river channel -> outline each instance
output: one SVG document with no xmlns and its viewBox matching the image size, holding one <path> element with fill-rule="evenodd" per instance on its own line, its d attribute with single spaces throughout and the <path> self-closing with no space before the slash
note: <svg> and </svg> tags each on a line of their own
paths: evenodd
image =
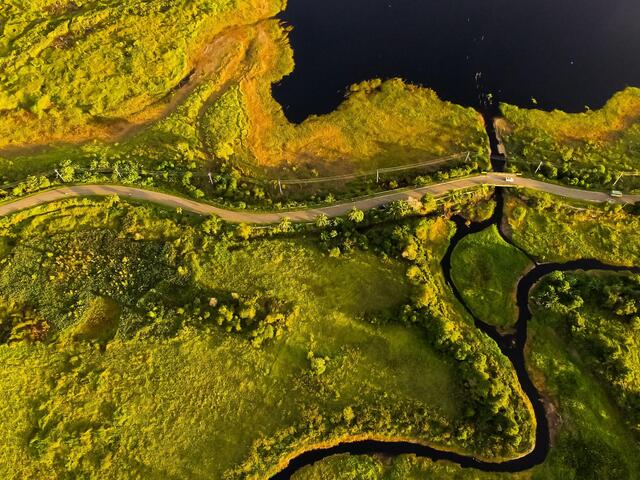
<svg viewBox="0 0 640 480">
<path fill-rule="evenodd" d="M 282 104 L 289 120 L 299 123 L 310 115 L 328 113 L 340 104 L 349 85 L 368 79 L 400 77 L 410 82 L 432 88 L 444 99 L 477 109 L 483 113 L 491 141 L 493 169 L 500 172 L 503 168 L 491 122 L 500 102 L 546 109 L 558 108 L 572 112 L 601 107 L 612 94 L 628 86 L 640 86 L 640 27 L 640 2 L 636 0 L 492 0 L 481 2 L 474 0 L 288 0 L 288 7 L 281 17 L 283 22 L 293 27 L 290 37 L 296 64 L 295 72 L 273 87 L 274 97 Z M 494 340 L 513 365 L 523 390 L 532 404 L 537 423 L 535 448 L 524 457 L 500 463 L 493 463 L 408 442 L 356 441 L 308 451 L 291 460 L 285 469 L 273 476 L 272 480 L 288 479 L 301 468 L 335 454 L 410 454 L 454 462 L 464 467 L 496 472 L 516 472 L 526 470 L 544 462 L 550 449 L 549 426 L 542 397 L 527 372 L 525 354 L 528 322 L 532 317 L 529 305 L 530 292 L 540 279 L 554 271 L 597 270 L 640 272 L 640 268 L 630 268 L 607 265 L 590 258 L 564 263 L 537 264 L 517 284 L 518 321 L 514 333 L 504 334 L 479 320 L 466 306 L 451 277 L 451 257 L 458 243 L 467 236 L 496 224 L 504 240 L 512 243 L 502 228 L 503 191 L 498 187 L 495 192 L 496 209 L 490 220 L 468 224 L 462 217 L 453 217 L 457 230 L 441 263 L 447 284 L 463 307 L 472 315 L 478 328 Z"/>
<path fill-rule="evenodd" d="M 495 224 L 503 239 L 513 245 L 503 228 L 504 202 L 504 188 L 496 188 L 494 195 L 496 205 L 492 217 L 485 221 L 468 223 L 465 219 L 456 215 L 451 219 L 456 225 L 456 231 L 444 256 L 441 261 L 442 270 L 447 284 L 459 302 L 473 318 L 476 326 L 496 342 L 502 352 L 511 362 L 519 380 L 522 389 L 527 396 L 533 408 L 536 421 L 536 442 L 533 450 L 525 456 L 513 460 L 497 463 L 481 461 L 472 457 L 428 447 L 419 443 L 369 440 L 341 443 L 333 447 L 308 450 L 291 460 L 286 468 L 273 476 L 270 480 L 289 480 L 299 469 L 333 455 L 347 453 L 355 455 L 370 454 L 381 454 L 388 456 L 411 454 L 436 460 L 445 460 L 456 463 L 463 467 L 493 472 L 518 472 L 530 469 L 544 462 L 550 449 L 550 437 L 549 424 L 542 396 L 534 384 L 526 367 L 525 351 L 528 323 L 532 317 L 529 302 L 530 293 L 539 280 L 554 272 L 603 270 L 617 272 L 631 272 L 640 273 L 640 267 L 628 267 L 609 265 L 593 259 L 581 259 L 564 263 L 536 263 L 534 267 L 519 280 L 517 287 L 517 296 L 518 318 L 515 331 L 507 334 L 501 333 L 494 327 L 483 322 L 475 316 L 465 303 L 451 276 L 451 258 L 459 242 L 469 235 L 475 234 Z M 490 125 L 487 130 L 492 140 L 492 166 L 495 171 L 504 171 L 504 158 L 496 151 L 497 140 Z"/>
</svg>

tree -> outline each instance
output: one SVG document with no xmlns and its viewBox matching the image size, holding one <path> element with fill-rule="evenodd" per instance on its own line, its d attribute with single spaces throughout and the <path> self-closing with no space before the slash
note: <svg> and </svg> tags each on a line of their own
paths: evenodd
<svg viewBox="0 0 640 480">
<path fill-rule="evenodd" d="M 70 160 L 65 160 L 60 164 L 59 172 L 61 176 L 65 182 L 70 182 L 74 180 L 75 173 L 75 169 L 72 164 Z"/>
<path fill-rule="evenodd" d="M 418 246 L 414 239 L 411 237 L 402 253 L 402 257 L 410 261 L 414 261 L 418 257 L 419 251 Z"/>
<path fill-rule="evenodd" d="M 218 216 L 212 215 L 203 222 L 201 227 L 203 231 L 207 234 L 211 235 L 215 235 L 219 233 L 222 227 L 223 222 Z"/>
<path fill-rule="evenodd" d="M 319 228 L 325 228 L 329 226 L 330 222 L 328 216 L 322 213 L 316 217 L 315 221 L 315 225 Z"/>
<path fill-rule="evenodd" d="M 347 424 L 351 424 L 354 419 L 355 419 L 355 415 L 353 411 L 352 407 L 348 406 L 343 409 L 343 418 Z"/>
<path fill-rule="evenodd" d="M 349 211 L 347 216 L 350 221 L 354 223 L 361 223 L 364 219 L 365 216 L 363 211 L 360 210 L 355 206 Z"/>
<path fill-rule="evenodd" d="M 252 232 L 252 227 L 249 225 L 242 223 L 237 228 L 236 232 L 239 237 L 247 241 L 250 237 Z"/>
<path fill-rule="evenodd" d="M 38 188 L 41 189 L 45 189 L 50 187 L 51 183 L 49 179 L 45 176 L 40 176 L 38 179 Z"/>
<path fill-rule="evenodd" d="M 388 204 L 388 211 L 389 215 L 393 218 L 398 219 L 405 217 L 412 213 L 411 207 L 407 201 L 401 200 L 397 200 L 399 201 L 394 201 Z"/>
<path fill-rule="evenodd" d="M 277 231 L 285 233 L 292 231 L 293 227 L 292 226 L 291 220 L 286 217 L 281 220 L 279 224 L 278 223 Z"/>
<path fill-rule="evenodd" d="M 436 305 L 439 301 L 440 296 L 437 288 L 433 282 L 430 282 L 418 285 L 415 289 L 412 298 L 413 302 L 417 307 L 421 308 L 426 307 L 430 307 Z"/>
<path fill-rule="evenodd" d="M 431 194 L 427 193 L 422 197 L 421 201 L 422 205 L 423 213 L 430 213 L 436 210 L 437 208 L 437 204 L 436 200 Z"/>
<path fill-rule="evenodd" d="M 25 182 L 25 190 L 28 192 L 32 192 L 38 190 L 38 178 L 34 176 L 28 176 Z"/>
<path fill-rule="evenodd" d="M 188 171 L 184 173 L 182 179 L 182 184 L 186 187 L 191 186 L 191 182 L 193 175 L 193 173 L 189 171 Z"/>
</svg>

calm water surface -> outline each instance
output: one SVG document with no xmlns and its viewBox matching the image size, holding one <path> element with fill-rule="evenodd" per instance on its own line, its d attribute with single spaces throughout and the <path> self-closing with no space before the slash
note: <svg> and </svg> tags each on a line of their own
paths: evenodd
<svg viewBox="0 0 640 480">
<path fill-rule="evenodd" d="M 274 87 L 274 94 L 292 121 L 301 121 L 310 114 L 328 113 L 339 104 L 348 85 L 375 77 L 400 77 L 435 89 L 442 98 L 470 106 L 481 107 L 483 95 L 491 93 L 495 100 L 534 107 L 534 98 L 539 108 L 575 111 L 600 107 L 613 93 L 629 85 L 640 86 L 640 0 L 289 0 L 289 5 L 281 18 L 293 27 L 291 42 L 295 52 L 296 68 L 293 74 Z"/>
</svg>

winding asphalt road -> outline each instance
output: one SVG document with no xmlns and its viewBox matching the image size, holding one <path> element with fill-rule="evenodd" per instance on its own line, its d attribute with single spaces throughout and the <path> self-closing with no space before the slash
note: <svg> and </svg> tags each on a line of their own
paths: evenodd
<svg viewBox="0 0 640 480">
<path fill-rule="evenodd" d="M 362 210 L 368 210 L 396 200 L 420 199 L 427 193 L 439 197 L 456 191 L 483 185 L 509 187 L 519 187 L 537 190 L 572 199 L 598 203 L 613 201 L 620 203 L 640 203 L 640 195 L 625 195 L 619 198 L 612 198 L 607 193 L 582 190 L 526 178 L 513 176 L 511 183 L 505 180 L 509 175 L 494 173 L 489 173 L 466 178 L 453 180 L 415 189 L 395 191 L 368 198 L 325 207 L 286 212 L 263 213 L 228 210 L 185 198 L 155 191 L 116 185 L 80 185 L 56 188 L 8 203 L 0 205 L 0 217 L 43 204 L 72 197 L 100 196 L 117 195 L 123 198 L 129 198 L 146 201 L 172 208 L 181 208 L 185 211 L 203 215 L 215 215 L 228 222 L 254 224 L 273 224 L 287 218 L 294 222 L 311 221 L 321 214 L 333 217 L 344 215 L 355 206 Z"/>
</svg>

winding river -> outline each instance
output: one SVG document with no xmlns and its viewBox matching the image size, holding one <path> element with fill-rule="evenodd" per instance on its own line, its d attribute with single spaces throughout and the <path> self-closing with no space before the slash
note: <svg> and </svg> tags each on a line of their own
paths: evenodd
<svg viewBox="0 0 640 480">
<path fill-rule="evenodd" d="M 491 472 L 520 472 L 531 468 L 544 462 L 550 449 L 550 437 L 549 424 L 542 396 L 534 384 L 526 368 L 525 350 L 528 323 L 532 316 L 529 306 L 530 293 L 539 280 L 552 272 L 603 270 L 615 272 L 631 272 L 640 273 L 640 267 L 628 267 L 609 265 L 593 259 L 583 259 L 562 263 L 548 263 L 538 264 L 520 279 L 517 288 L 518 319 L 514 333 L 502 334 L 494 327 L 483 322 L 475 316 L 465 303 L 451 276 L 451 258 L 458 243 L 467 236 L 496 225 L 503 239 L 513 245 L 503 226 L 503 213 L 504 206 L 503 187 L 496 187 L 494 195 L 496 207 L 491 218 L 485 221 L 468 223 L 460 215 L 452 218 L 456 225 L 456 232 L 441 262 L 442 270 L 447 284 L 459 302 L 473 318 L 476 326 L 497 343 L 501 351 L 511 362 L 519 380 L 522 389 L 527 396 L 533 408 L 537 424 L 535 445 L 532 451 L 524 456 L 513 460 L 497 463 L 481 461 L 473 457 L 436 449 L 418 443 L 368 440 L 341 443 L 333 447 L 312 449 L 305 452 L 292 459 L 286 468 L 270 478 L 270 480 L 288 480 L 300 469 L 333 455 L 346 453 L 355 455 L 378 454 L 393 456 L 404 454 L 412 454 L 434 460 L 446 460 L 470 468 Z M 504 171 L 504 161 L 497 152 L 494 132 L 488 127 L 488 132 L 492 140 L 492 166 L 495 171 Z"/>
</svg>

